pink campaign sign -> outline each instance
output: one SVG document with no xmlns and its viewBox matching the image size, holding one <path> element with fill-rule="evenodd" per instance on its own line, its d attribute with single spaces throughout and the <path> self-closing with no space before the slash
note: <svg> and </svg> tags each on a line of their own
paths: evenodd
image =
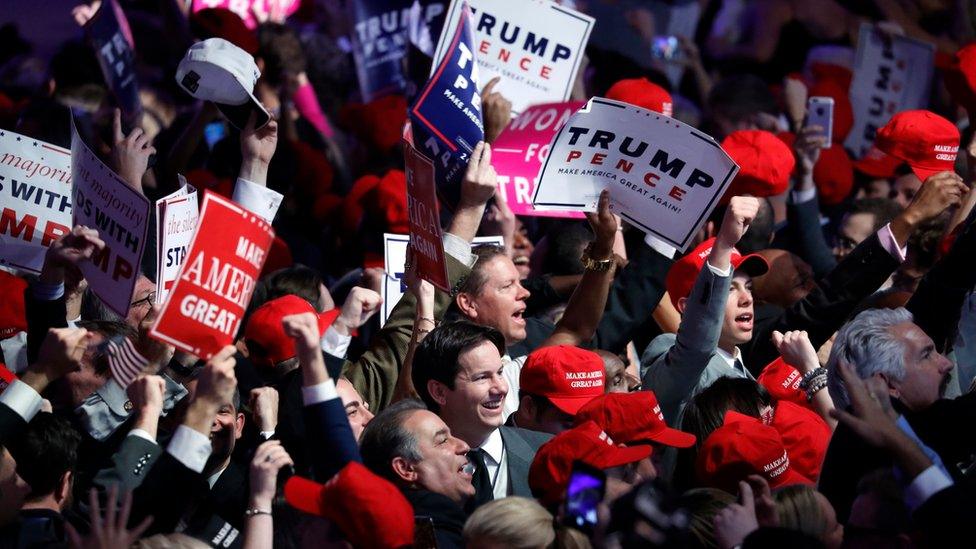
<svg viewBox="0 0 976 549">
<path fill-rule="evenodd" d="M 586 103 L 581 101 L 542 104 L 529 107 L 510 123 L 497 138 L 492 149 L 492 163 L 498 175 L 499 190 L 513 212 L 517 215 L 543 216 L 572 218 L 583 218 L 583 213 L 560 211 L 537 211 L 531 204 L 540 169 L 548 154 L 551 143 L 556 134 L 574 112 Z"/>
</svg>

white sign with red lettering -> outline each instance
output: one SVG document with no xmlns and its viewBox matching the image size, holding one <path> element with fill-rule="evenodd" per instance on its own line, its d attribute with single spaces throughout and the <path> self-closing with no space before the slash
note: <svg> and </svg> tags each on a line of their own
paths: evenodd
<svg viewBox="0 0 976 549">
<path fill-rule="evenodd" d="M 187 184 L 185 179 L 180 175 L 181 186 L 179 190 L 156 201 L 157 237 L 157 252 L 156 303 L 164 303 L 169 292 L 177 278 L 196 229 L 199 216 L 198 195 L 195 188 Z"/>
<path fill-rule="evenodd" d="M 105 248 L 80 264 L 81 271 L 93 292 L 110 308 L 123 317 L 127 315 L 145 247 L 151 205 L 148 199 L 130 186 L 107 166 L 91 151 L 78 134 L 72 117 L 72 225 L 84 225 L 97 230 L 100 238 L 105 242 Z"/>
<path fill-rule="evenodd" d="M 682 250 L 686 249 L 737 173 L 738 167 L 713 138 L 673 118 L 625 103 L 601 98 L 594 98 L 569 119 L 554 139 L 550 153 L 540 172 L 533 203 L 535 207 L 559 210 L 595 211 L 601 190 L 608 188 L 614 212 L 632 224 Z"/>
<path fill-rule="evenodd" d="M 0 130 L 0 265 L 37 273 L 41 269 L 46 249 L 51 243 L 71 231 L 71 151 L 6 130 Z"/>
<path fill-rule="evenodd" d="M 405 269 L 407 250 L 410 240 L 409 235 L 404 235 L 384 233 L 384 266 L 386 273 L 381 293 L 383 300 L 380 316 L 381 326 L 385 324 L 393 309 L 407 290 L 405 282 Z M 482 245 L 491 245 L 504 246 L 503 236 L 486 236 L 484 237 L 475 237 L 471 243 L 475 247 Z"/>
<path fill-rule="evenodd" d="M 541 103 L 564 101 L 570 97 L 594 21 L 591 17 L 548 0 L 454 0 L 451 4 L 435 53 L 432 67 L 436 68 L 447 51 L 459 20 L 458 13 L 466 2 L 471 9 L 474 34 L 475 57 L 480 71 L 480 82 L 486 83 L 496 76 L 502 77 L 494 91 L 499 92 L 512 102 L 513 115 L 518 115 L 530 105 Z"/>
</svg>

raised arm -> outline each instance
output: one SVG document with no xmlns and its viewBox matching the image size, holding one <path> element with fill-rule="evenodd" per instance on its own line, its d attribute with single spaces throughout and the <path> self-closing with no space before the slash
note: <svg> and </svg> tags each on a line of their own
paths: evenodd
<svg viewBox="0 0 976 549">
<path fill-rule="evenodd" d="M 323 480 L 330 478 L 350 461 L 361 462 L 357 444 L 333 379 L 329 375 L 319 346 L 318 321 L 313 313 L 286 316 L 282 320 L 285 333 L 294 340 L 303 380 L 302 394 L 308 442 L 310 446 L 316 478 Z"/>
<path fill-rule="evenodd" d="M 759 200 L 751 197 L 732 197 L 716 240 L 689 296 L 679 301 L 682 317 L 674 343 L 664 356 L 650 364 L 642 364 L 642 368 L 649 368 L 643 378 L 644 386 L 653 389 L 658 397 L 666 420 L 673 423 L 679 415 L 681 404 L 691 395 L 708 363 L 718 346 L 733 273 L 731 257 L 734 246 L 748 229 L 759 208 Z M 650 360 L 646 352 L 642 362 Z"/>
<path fill-rule="evenodd" d="M 959 203 L 963 194 L 968 190 L 957 175 L 950 172 L 942 172 L 927 179 L 911 204 L 883 228 L 860 244 L 849 254 L 825 277 L 819 280 L 816 288 L 773 321 L 756 326 L 752 340 L 740 348 L 746 364 L 755 376 L 761 368 L 776 358 L 777 352 L 770 339 L 772 331 L 806 330 L 815 349 L 819 348 L 837 331 L 862 300 L 878 289 L 904 260 L 905 249 L 909 238 L 920 225 Z"/>
<path fill-rule="evenodd" d="M 406 356 L 413 329 L 417 303 L 414 295 L 408 291 L 397 303 L 379 334 L 371 342 L 369 348 L 358 361 L 345 363 L 341 374 L 350 381 L 377 413 L 390 403 Z M 462 183 L 460 202 L 444 239 L 449 283 L 455 289 L 468 274 L 475 259 L 470 252 L 470 243 L 476 234 L 488 201 L 494 194 L 496 187 L 496 174 L 490 163 L 490 147 L 480 143 L 475 150 Z M 437 290 L 434 299 L 433 320 L 440 322 L 451 301 L 451 295 Z"/>
</svg>

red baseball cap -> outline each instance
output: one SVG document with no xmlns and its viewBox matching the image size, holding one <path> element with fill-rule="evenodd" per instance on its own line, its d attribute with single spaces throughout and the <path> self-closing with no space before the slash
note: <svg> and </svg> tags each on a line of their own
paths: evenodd
<svg viewBox="0 0 976 549">
<path fill-rule="evenodd" d="M 849 91 L 853 78 L 853 71 L 848 67 L 840 65 L 835 63 L 823 61 L 813 61 L 808 67 L 814 83 L 825 81 L 831 82 L 841 87 L 844 91 L 845 97 Z M 809 93 L 808 95 L 812 96 L 818 94 Z"/>
<path fill-rule="evenodd" d="M 688 254 L 675 262 L 668 271 L 665 282 L 666 288 L 672 302 L 677 309 L 679 298 L 689 296 L 699 273 L 704 266 L 715 242 L 715 237 L 703 242 Z M 730 261 L 735 271 L 741 270 L 752 277 L 759 276 L 769 271 L 769 265 L 765 258 L 758 254 L 750 254 L 743 256 L 737 249 L 733 248 Z"/>
<path fill-rule="evenodd" d="M 27 330 L 27 325 L 24 292 L 27 286 L 26 280 L 4 271 L 0 270 L 0 339 L 5 339 Z"/>
<path fill-rule="evenodd" d="M 862 158 L 853 163 L 854 169 L 870 177 L 877 178 L 891 178 L 895 176 L 899 167 L 902 165 L 903 161 L 887 154 L 874 145 L 872 145 Z"/>
<path fill-rule="evenodd" d="M 757 380 L 770 394 L 775 401 L 789 401 L 800 405 L 808 406 L 805 392 L 799 388 L 802 380 L 802 375 L 796 368 L 785 362 L 783 358 L 779 357 L 764 368 Z"/>
<path fill-rule="evenodd" d="M 294 340 L 285 334 L 282 324 L 283 317 L 303 313 L 312 313 L 318 316 L 320 337 L 334 321 L 341 311 L 337 308 L 318 314 L 309 302 L 295 295 L 285 295 L 264 304 L 254 311 L 248 321 L 245 331 L 244 338 L 249 344 L 251 362 L 258 366 L 273 367 L 277 364 L 296 356 Z"/>
<path fill-rule="evenodd" d="M 606 93 L 606 98 L 628 103 L 632 105 L 660 113 L 670 117 L 673 112 L 673 103 L 672 96 L 663 88 L 651 82 L 646 78 L 625 79 L 620 80 L 613 84 Z"/>
<path fill-rule="evenodd" d="M 364 206 L 374 219 L 383 223 L 385 232 L 400 234 L 409 234 L 409 219 L 407 205 L 407 192 L 406 175 L 402 170 L 391 169 L 383 176 L 378 184 L 371 192 L 364 196 Z"/>
<path fill-rule="evenodd" d="M 929 177 L 941 171 L 953 171 L 960 140 L 960 133 L 957 127 L 947 119 L 926 110 L 913 110 L 896 113 L 877 133 L 875 143 L 878 148 L 890 155 L 908 163 L 918 178 L 923 182 Z"/>
<path fill-rule="evenodd" d="M 537 452 L 530 467 L 528 480 L 532 493 L 546 506 L 558 505 L 563 499 L 572 470 L 574 461 L 580 461 L 598 469 L 607 469 L 639 461 L 650 456 L 653 447 L 647 445 L 629 446 L 618 446 L 595 422 L 589 421 L 557 435 L 541 446 Z"/>
<path fill-rule="evenodd" d="M 835 141 L 830 147 L 821 150 L 819 158 L 814 167 L 813 176 L 818 192 L 820 203 L 826 205 L 835 205 L 840 203 L 850 194 L 854 180 L 853 164 L 848 154 L 841 144 Z"/>
<path fill-rule="evenodd" d="M 350 462 L 324 485 L 302 477 L 293 476 L 285 483 L 284 492 L 287 503 L 301 511 L 326 518 L 340 528 L 348 541 L 355 547 L 399 548 L 414 545 L 414 510 L 401 492 L 393 484 L 369 471 L 366 467 L 357 462 Z"/>
<path fill-rule="evenodd" d="M 191 31 L 199 38 L 203 39 L 214 38 L 221 38 L 237 46 L 252 55 L 257 53 L 259 45 L 256 35 L 237 14 L 227 8 L 206 8 L 191 14 L 190 19 Z"/>
<path fill-rule="evenodd" d="M 759 419 L 730 410 L 726 413 L 723 426 L 712 432 L 704 442 L 697 456 L 697 477 L 703 485 L 722 489 L 732 493 L 737 492 L 737 484 L 751 474 L 758 474 L 765 477 L 772 489 L 793 484 L 813 484 L 810 480 L 794 470 L 780 434 L 772 427 L 764 425 Z"/>
<path fill-rule="evenodd" d="M 971 112 L 976 110 L 976 43 L 971 43 L 959 49 L 948 62 L 943 73 L 945 85 L 953 99 L 964 108 Z"/>
<path fill-rule="evenodd" d="M 539 348 L 529 354 L 521 370 L 519 384 L 519 391 L 547 398 L 552 404 L 565 413 L 575 415 L 580 408 L 594 398 L 604 394 L 605 390 L 605 366 L 600 356 L 593 352 L 573 346 L 558 345 Z"/>
<path fill-rule="evenodd" d="M 810 479 L 817 479 L 831 438 L 831 430 L 824 420 L 814 411 L 790 401 L 780 401 L 775 408 L 771 425 L 779 434 L 789 456 L 792 469 L 804 477 Z"/>
<path fill-rule="evenodd" d="M 575 419 L 577 425 L 590 421 L 594 422 L 618 443 L 632 444 L 650 441 L 674 447 L 685 448 L 694 445 L 696 439 L 694 435 L 668 427 L 665 421 L 656 397 L 653 391 L 646 390 L 627 393 L 608 393 L 595 398 L 578 410 Z"/>
<path fill-rule="evenodd" d="M 795 160 L 792 150 L 784 142 L 771 132 L 760 130 L 739 130 L 728 135 L 721 143 L 721 147 L 739 166 L 739 171 L 723 197 L 723 202 L 727 202 L 733 196 L 746 194 L 758 197 L 763 197 L 779 195 L 786 191 L 795 165 Z"/>
<path fill-rule="evenodd" d="M 402 139 L 404 125 L 407 119 L 407 99 L 400 95 L 388 95 L 374 100 L 367 104 L 350 103 L 343 108 L 339 115 L 341 124 L 369 146 L 383 153 L 391 151 Z"/>
</svg>

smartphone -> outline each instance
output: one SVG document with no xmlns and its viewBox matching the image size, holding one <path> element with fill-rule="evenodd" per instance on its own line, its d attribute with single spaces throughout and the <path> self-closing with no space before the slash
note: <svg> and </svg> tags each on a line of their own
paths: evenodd
<svg viewBox="0 0 976 549">
<path fill-rule="evenodd" d="M 655 36 L 652 42 L 652 55 L 658 59 L 671 60 L 678 56 L 680 49 L 678 38 L 674 36 Z"/>
<path fill-rule="evenodd" d="M 823 148 L 829 148 L 832 140 L 832 129 L 834 106 L 834 99 L 830 97 L 815 96 L 808 98 L 807 115 L 804 127 L 817 125 L 824 129 L 819 135 L 824 136 L 826 140 Z"/>
<path fill-rule="evenodd" d="M 569 526 L 591 535 L 598 522 L 598 506 L 605 496 L 606 482 L 605 472 L 577 460 L 573 467 L 567 488 L 564 522 Z"/>
</svg>

